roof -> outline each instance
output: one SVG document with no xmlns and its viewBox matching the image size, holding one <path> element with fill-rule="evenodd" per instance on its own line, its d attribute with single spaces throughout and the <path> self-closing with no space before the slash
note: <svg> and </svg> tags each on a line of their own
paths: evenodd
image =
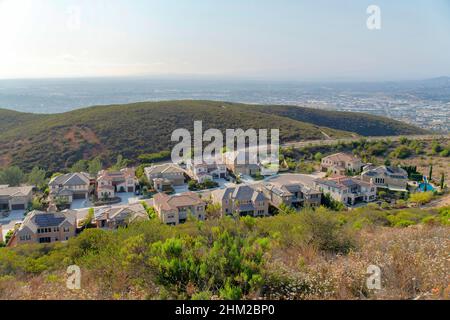
<svg viewBox="0 0 450 320">
<path fill-rule="evenodd" d="M 119 206 L 113 206 L 98 208 L 95 209 L 94 214 L 94 220 L 126 220 L 133 221 L 138 219 L 142 219 L 147 220 L 148 216 L 144 208 L 139 202 L 135 204 Z"/>
<path fill-rule="evenodd" d="M 337 177 L 339 178 L 323 179 L 316 179 L 315 182 L 319 184 L 325 185 L 331 187 L 341 189 L 346 189 L 356 185 L 367 187 L 373 186 L 373 184 L 357 179 L 349 177 Z"/>
<path fill-rule="evenodd" d="M 314 184 L 314 178 L 310 176 L 302 174 L 283 174 L 281 175 L 275 176 L 267 179 L 264 184 L 265 188 L 281 196 L 287 196 L 292 195 L 292 193 L 300 191 L 305 194 L 320 193 L 316 188 Z"/>
<path fill-rule="evenodd" d="M 65 212 L 44 212 L 35 210 L 29 213 L 25 218 L 19 229 L 20 230 L 27 227 L 33 231 L 36 232 L 38 228 L 51 227 L 58 227 L 62 225 L 66 221 L 74 225 L 75 224 L 76 216 L 73 212 L 69 211 Z"/>
<path fill-rule="evenodd" d="M 337 153 L 325 157 L 321 160 L 325 159 L 333 161 L 341 162 L 347 162 L 360 161 L 359 159 L 352 155 L 347 153 Z"/>
<path fill-rule="evenodd" d="M 241 201 L 262 201 L 267 200 L 263 193 L 255 189 L 248 185 L 238 185 L 235 187 L 231 187 L 217 190 L 213 191 L 214 196 L 221 200 L 228 199 L 236 200 Z"/>
<path fill-rule="evenodd" d="M 85 185 L 89 185 L 91 177 L 88 173 L 80 172 L 82 173 L 70 173 L 62 175 L 57 176 L 51 179 L 49 183 L 50 186 L 55 186 L 62 185 L 66 186 Z"/>
<path fill-rule="evenodd" d="M 2 186 L 0 189 L 0 196 L 5 196 L 14 197 L 21 196 L 25 196 L 29 195 L 32 191 L 33 187 L 31 186 L 24 186 L 16 187 Z"/>
<path fill-rule="evenodd" d="M 150 175 L 166 173 L 185 173 L 185 170 L 184 170 L 179 166 L 175 164 L 171 163 L 165 163 L 167 164 L 155 165 L 154 165 L 150 167 L 146 167 L 144 170 L 146 174 L 146 175 Z"/>
<path fill-rule="evenodd" d="M 126 179 L 135 178 L 135 169 L 133 168 L 124 168 L 119 171 L 113 171 L 103 170 L 99 172 L 97 180 L 99 181 L 102 180 L 108 180 L 117 182 L 119 181 L 123 181 Z"/>
<path fill-rule="evenodd" d="M 170 196 L 164 193 L 159 193 L 154 196 L 154 204 L 160 207 L 165 210 L 176 210 L 180 207 L 192 206 L 199 205 L 204 205 L 205 203 L 196 193 L 192 192 L 188 192 L 180 194 Z"/>
</svg>

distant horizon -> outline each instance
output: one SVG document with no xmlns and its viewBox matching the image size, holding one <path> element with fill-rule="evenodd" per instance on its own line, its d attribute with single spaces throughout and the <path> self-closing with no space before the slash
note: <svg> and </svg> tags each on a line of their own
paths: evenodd
<svg viewBox="0 0 450 320">
<path fill-rule="evenodd" d="M 425 77 L 375 79 L 367 78 L 363 79 L 349 78 L 335 78 L 331 77 L 311 79 L 287 78 L 282 79 L 278 78 L 261 78 L 246 76 L 239 77 L 237 76 L 215 75 L 191 74 L 165 74 L 152 75 L 127 75 L 105 76 L 77 76 L 43 77 L 28 77 L 6 78 L 0 78 L 0 81 L 27 81 L 44 80 L 49 81 L 56 80 L 112 80 L 116 79 L 145 80 L 163 80 L 186 81 L 205 81 L 256 82 L 292 83 L 306 83 L 310 84 L 319 83 L 375 83 L 398 82 L 407 82 L 424 81 L 442 79 L 450 79 L 450 75 L 437 75 Z"/>
</svg>

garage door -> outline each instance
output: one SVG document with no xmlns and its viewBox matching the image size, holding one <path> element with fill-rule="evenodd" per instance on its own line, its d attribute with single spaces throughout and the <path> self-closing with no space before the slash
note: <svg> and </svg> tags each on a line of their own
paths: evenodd
<svg viewBox="0 0 450 320">
<path fill-rule="evenodd" d="M 16 205 L 12 205 L 12 210 L 23 210 L 25 209 L 25 205 L 23 204 L 14 204 Z"/>
<path fill-rule="evenodd" d="M 85 196 L 85 194 L 73 194 L 73 199 L 83 199 L 87 198 Z"/>
</svg>

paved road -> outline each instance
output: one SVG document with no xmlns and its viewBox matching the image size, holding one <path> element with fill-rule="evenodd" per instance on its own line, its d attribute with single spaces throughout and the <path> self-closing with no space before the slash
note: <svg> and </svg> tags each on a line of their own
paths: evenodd
<svg viewBox="0 0 450 320">
<path fill-rule="evenodd" d="M 295 147 L 299 148 L 309 146 L 333 145 L 340 142 L 347 143 L 351 142 L 358 141 L 363 138 L 369 141 L 377 141 L 384 140 L 388 139 L 392 141 L 398 141 L 404 136 L 377 136 L 373 137 L 362 137 L 348 138 L 336 139 L 318 140 L 314 140 L 293 142 L 289 142 L 282 145 L 282 147 Z M 425 141 L 429 141 L 438 138 L 450 139 L 450 134 L 437 134 L 433 135 L 409 135 L 405 136 L 409 139 L 412 139 Z"/>
</svg>

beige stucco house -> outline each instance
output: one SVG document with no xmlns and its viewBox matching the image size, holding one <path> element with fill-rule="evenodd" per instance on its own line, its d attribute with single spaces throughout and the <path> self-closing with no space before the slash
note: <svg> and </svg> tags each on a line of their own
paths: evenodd
<svg viewBox="0 0 450 320">
<path fill-rule="evenodd" d="M 25 218 L 20 227 L 16 230 L 8 243 L 8 246 L 12 246 L 30 243 L 51 243 L 61 241 L 67 241 L 76 234 L 76 215 L 72 211 L 60 212 L 53 212 L 31 211 Z"/>
<path fill-rule="evenodd" d="M 340 177 L 325 179 L 318 179 L 314 180 L 315 186 L 324 194 L 329 194 L 333 199 L 342 203 L 347 206 L 352 206 L 358 203 L 363 202 L 368 203 L 376 200 L 377 193 L 377 189 L 375 184 L 357 179 L 348 177 L 344 177 Z"/>
<path fill-rule="evenodd" d="M 366 168 L 361 174 L 361 180 L 372 183 L 382 188 L 387 188 L 394 191 L 407 191 L 408 173 L 403 169 L 399 167 L 381 166 L 377 167 L 370 167 Z"/>
<path fill-rule="evenodd" d="M 186 171 L 179 166 L 175 164 L 171 163 L 165 163 L 167 164 L 155 165 L 151 166 L 144 169 L 145 174 L 148 180 L 154 187 L 158 192 L 162 192 L 167 190 L 174 186 L 182 186 L 185 182 L 185 177 Z"/>
<path fill-rule="evenodd" d="M 97 226 L 99 228 L 111 229 L 115 229 L 126 226 L 130 223 L 140 221 L 144 221 L 149 219 L 148 215 L 144 207 L 139 203 L 127 205 L 119 206 L 110 206 L 98 208 L 95 208 L 93 221 Z"/>
<path fill-rule="evenodd" d="M 344 175 L 348 172 L 355 173 L 359 173 L 361 170 L 363 165 L 362 161 L 358 158 L 350 154 L 346 153 L 337 153 L 332 155 L 322 158 L 321 163 L 321 171 L 325 172 L 329 172 L 335 175 Z"/>
<path fill-rule="evenodd" d="M 91 176 L 87 173 L 80 172 L 82 173 L 70 173 L 62 175 L 57 176 L 52 178 L 49 183 L 50 192 L 50 196 L 54 201 L 62 200 L 69 204 L 73 202 L 73 200 L 80 199 L 88 199 L 89 195 L 89 190 L 91 183 Z"/>
<path fill-rule="evenodd" d="M 237 185 L 236 187 L 232 187 L 216 190 L 211 193 L 211 199 L 213 203 L 220 204 L 222 212 L 222 216 L 231 215 L 235 213 L 239 214 L 241 216 L 245 216 L 247 215 L 256 217 L 267 216 L 269 213 L 268 209 L 269 205 L 269 201 L 262 192 L 249 185 Z"/>
<path fill-rule="evenodd" d="M 174 225 L 185 222 L 187 219 L 189 214 L 200 220 L 205 220 L 206 204 L 195 192 L 187 192 L 182 194 L 172 195 L 168 195 L 164 193 L 159 193 L 154 196 L 154 207 L 157 212 L 160 219 L 163 223 Z"/>
<path fill-rule="evenodd" d="M 285 174 L 277 176 L 268 179 L 260 185 L 260 189 L 269 200 L 270 204 L 278 209 L 283 204 L 298 209 L 306 206 L 313 207 L 321 206 L 321 196 L 322 192 L 314 185 L 314 178 L 307 175 L 301 174 Z"/>
<path fill-rule="evenodd" d="M 98 173 L 97 180 L 97 196 L 99 199 L 104 198 L 114 198 L 116 193 L 125 192 L 135 192 L 138 181 L 135 175 L 135 168 L 125 168 L 118 171 L 113 171 L 103 170 Z"/>
<path fill-rule="evenodd" d="M 33 188 L 32 186 L 10 187 L 6 185 L 2 185 L 0 188 L 0 211 L 23 210 L 25 210 L 32 201 L 32 192 Z"/>
</svg>

